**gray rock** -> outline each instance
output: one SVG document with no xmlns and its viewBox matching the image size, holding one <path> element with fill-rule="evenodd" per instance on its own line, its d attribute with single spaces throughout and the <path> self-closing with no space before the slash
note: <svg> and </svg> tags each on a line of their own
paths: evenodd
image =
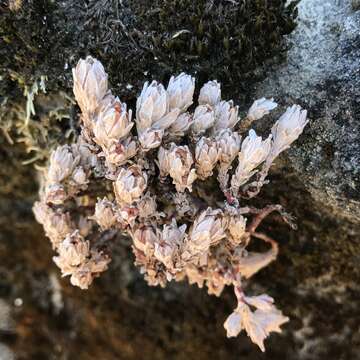
<svg viewBox="0 0 360 360">
<path fill-rule="evenodd" d="M 360 222 L 360 12 L 355 11 L 354 2 L 329 0 L 322 1 L 314 0 L 302 0 L 299 5 L 299 26 L 288 39 L 292 46 L 288 54 L 288 62 L 275 70 L 256 90 L 258 96 L 273 96 L 286 105 L 296 102 L 309 110 L 310 123 L 307 127 L 305 133 L 289 152 L 289 158 L 301 181 L 310 192 L 315 201 L 339 216 L 343 216 L 354 222 Z"/>
</svg>

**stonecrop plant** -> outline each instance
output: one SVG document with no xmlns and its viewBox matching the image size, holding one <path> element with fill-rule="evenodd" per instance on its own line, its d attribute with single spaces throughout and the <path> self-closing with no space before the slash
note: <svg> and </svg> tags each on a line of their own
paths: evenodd
<svg viewBox="0 0 360 360">
<path fill-rule="evenodd" d="M 86 290 L 95 277 L 107 269 L 112 256 L 107 243 L 119 233 L 131 237 L 135 263 L 140 269 L 149 285 L 165 286 L 167 282 L 187 279 L 189 283 L 207 287 L 209 294 L 220 296 L 225 286 L 232 286 L 237 300 L 237 306 L 224 323 L 228 338 L 236 336 L 243 330 L 264 351 L 264 339 L 272 332 L 281 332 L 280 326 L 289 320 L 274 305 L 274 301 L 269 295 L 246 296 L 241 283 L 277 258 L 278 251 L 277 241 L 257 230 L 262 220 L 273 211 L 279 212 L 285 221 L 294 227 L 291 216 L 279 205 L 269 205 L 261 209 L 250 206 L 242 206 L 242 199 L 251 199 L 259 193 L 274 159 L 298 138 L 307 123 L 307 113 L 297 105 L 288 108 L 272 127 L 271 134 L 265 139 L 248 129 L 252 123 L 266 115 L 278 105 L 271 99 L 262 98 L 254 102 L 244 119 L 239 118 L 237 106 L 231 101 L 222 100 L 220 84 L 216 81 L 210 81 L 201 88 L 196 108 L 193 102 L 195 79 L 184 73 L 170 79 L 167 88 L 155 81 L 145 84 L 137 100 L 135 116 L 108 88 L 108 77 L 99 61 L 89 56 L 73 69 L 74 93 L 81 111 L 81 134 L 75 143 L 58 147 L 51 155 L 48 167 L 43 173 L 39 201 L 34 204 L 34 211 L 37 221 L 41 223 L 57 254 L 53 259 L 64 276 L 70 276 L 70 283 Z M 247 247 L 253 239 L 259 239 L 269 244 L 269 250 L 262 252 L 247 251 Z"/>
</svg>

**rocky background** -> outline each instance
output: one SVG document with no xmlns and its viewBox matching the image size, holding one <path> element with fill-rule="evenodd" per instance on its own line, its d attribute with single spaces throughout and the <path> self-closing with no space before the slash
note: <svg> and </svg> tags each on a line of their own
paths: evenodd
<svg viewBox="0 0 360 360">
<path fill-rule="evenodd" d="M 13 0 L 0 5 L 0 252 L 0 359 L 246 359 L 360 359 L 360 36 L 360 2 L 356 0 L 302 0 L 287 7 L 284 1 L 202 1 L 172 0 L 148 2 L 143 0 L 123 1 L 108 0 L 92 1 L 29 1 Z M 41 168 L 54 145 L 72 140 L 78 131 L 78 112 L 71 93 L 71 69 L 80 57 L 89 53 L 99 58 L 108 72 L 115 93 L 132 106 L 143 82 L 153 78 L 166 82 L 170 74 L 184 70 L 197 75 L 198 85 L 211 78 L 222 80 L 225 98 L 232 98 L 245 110 L 256 97 L 273 96 L 284 107 L 295 102 L 308 109 L 310 123 L 294 147 L 278 160 L 258 201 L 259 205 L 279 202 L 296 216 L 299 229 L 292 232 L 274 215 L 265 222 L 264 229 L 279 241 L 281 250 L 279 259 L 254 277 L 248 287 L 256 293 L 266 291 L 290 319 L 281 335 L 273 335 L 266 342 L 267 352 L 263 355 L 244 334 L 235 339 L 227 339 L 222 324 L 234 305 L 230 291 L 218 298 L 207 296 L 206 291 L 183 283 L 172 284 L 165 289 L 149 288 L 134 266 L 128 239 L 118 238 L 110 268 L 87 292 L 71 286 L 52 262 L 53 253 L 40 225 L 33 218 L 31 207 L 37 196 L 36 168 Z M 257 124 L 257 131 L 268 131 L 272 122 L 266 118 Z"/>
</svg>

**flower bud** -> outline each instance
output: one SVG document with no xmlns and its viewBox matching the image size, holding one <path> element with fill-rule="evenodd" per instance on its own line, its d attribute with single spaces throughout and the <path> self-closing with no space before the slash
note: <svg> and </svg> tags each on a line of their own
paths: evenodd
<svg viewBox="0 0 360 360">
<path fill-rule="evenodd" d="M 212 175 L 214 168 L 219 158 L 221 151 L 218 147 L 216 142 L 208 138 L 202 137 L 196 144 L 195 152 L 196 172 L 200 179 L 204 179 Z"/>
<path fill-rule="evenodd" d="M 210 247 L 226 236 L 225 232 L 226 228 L 226 221 L 222 214 L 221 210 L 213 210 L 209 208 L 202 212 L 195 220 L 191 228 L 189 236 L 190 240 L 188 243 L 189 251 L 194 254 L 206 253 Z"/>
<path fill-rule="evenodd" d="M 137 207 L 131 206 L 122 206 L 117 212 L 118 216 L 118 220 L 120 224 L 124 229 L 128 227 L 128 226 L 132 227 L 135 225 L 135 221 L 139 214 L 139 210 Z"/>
<path fill-rule="evenodd" d="M 186 73 L 182 73 L 176 77 L 172 76 L 170 79 L 168 86 L 167 91 L 169 98 L 169 109 L 171 110 L 176 108 L 183 112 L 187 110 L 189 106 L 193 103 L 193 97 L 195 86 L 195 79 L 189 75 L 185 74 Z"/>
<path fill-rule="evenodd" d="M 168 102 L 168 97 L 167 93 L 162 84 L 158 84 L 155 80 L 149 85 L 148 81 L 145 83 L 141 93 L 137 100 L 136 109 L 137 107 L 136 116 L 136 121 L 138 132 L 141 132 L 151 127 L 153 123 L 157 122 L 166 115 L 169 109 Z"/>
<path fill-rule="evenodd" d="M 250 130 L 248 136 L 244 140 L 241 147 L 241 150 L 238 156 L 239 160 L 239 163 L 234 175 L 232 177 L 231 181 L 231 185 L 234 189 L 235 192 L 237 192 L 239 187 L 245 183 L 250 177 L 254 175 L 256 171 L 254 169 L 260 165 L 264 161 L 268 155 L 271 147 L 271 135 L 267 140 L 262 140 L 261 136 L 257 136 L 254 130 Z"/>
<path fill-rule="evenodd" d="M 220 164 L 224 166 L 228 168 L 238 154 L 240 149 L 241 140 L 241 136 L 237 132 L 233 132 L 229 129 L 223 129 L 217 134 L 216 139 L 219 149 L 221 150 L 219 158 Z"/>
<path fill-rule="evenodd" d="M 146 130 L 140 133 L 138 138 L 142 148 L 146 151 L 160 146 L 161 144 L 164 133 L 164 131 L 160 129 L 158 130 L 150 129 L 146 129 Z"/>
<path fill-rule="evenodd" d="M 239 120 L 238 113 L 238 106 L 234 107 L 233 102 L 234 101 L 222 101 L 216 105 L 215 110 L 215 119 L 214 130 L 227 129 L 227 128 L 231 129 L 232 128 L 236 125 Z"/>
<path fill-rule="evenodd" d="M 152 128 L 152 129 L 157 130 L 165 130 L 169 128 L 176 120 L 178 117 L 180 113 L 180 110 L 176 108 L 172 110 L 159 120 L 153 123 Z"/>
<path fill-rule="evenodd" d="M 181 113 L 168 129 L 169 134 L 175 137 L 181 137 L 185 135 L 185 134 L 189 129 L 193 122 L 193 120 L 192 116 L 188 113 L 183 113 L 182 115 Z"/>
<path fill-rule="evenodd" d="M 87 176 L 83 168 L 81 166 L 76 168 L 75 169 L 72 174 L 72 178 L 77 185 L 84 185 L 88 183 Z"/>
<path fill-rule="evenodd" d="M 248 113 L 247 117 L 252 121 L 258 120 L 269 113 L 269 112 L 277 107 L 277 103 L 273 101 L 273 98 L 270 99 L 262 98 L 261 99 L 255 100 L 248 112 Z"/>
<path fill-rule="evenodd" d="M 60 211 L 55 211 L 45 204 L 37 201 L 34 205 L 33 210 L 36 220 L 43 225 L 45 232 L 46 236 L 52 241 L 53 248 L 57 248 L 62 240 L 69 234 L 73 232 L 73 227 L 70 218 L 69 213 L 63 213 Z"/>
<path fill-rule="evenodd" d="M 131 237 L 132 235 L 133 243 L 135 248 L 141 251 L 145 254 L 149 254 L 153 252 L 154 250 L 155 243 L 158 242 L 159 237 L 157 231 L 153 231 L 155 230 L 150 226 L 145 226 L 140 228 L 139 228 L 132 232 Z"/>
<path fill-rule="evenodd" d="M 56 148 L 52 153 L 50 157 L 50 163 L 48 172 L 47 176 L 49 183 L 59 183 L 69 176 L 70 176 L 79 161 L 79 157 L 74 158 L 73 153 L 72 155 L 71 147 L 67 145 L 63 145 Z"/>
<path fill-rule="evenodd" d="M 114 165 L 119 166 L 125 164 L 128 160 L 136 155 L 137 151 L 137 146 L 136 142 L 131 139 L 131 137 L 130 137 L 118 142 L 113 142 L 106 147 L 103 147 L 103 156 L 105 156 L 106 162 L 109 166 Z"/>
<path fill-rule="evenodd" d="M 137 206 L 139 218 L 148 219 L 152 217 L 157 216 L 156 209 L 157 211 L 157 204 L 155 198 L 155 196 L 151 196 L 149 192 L 148 192 L 138 201 Z"/>
<path fill-rule="evenodd" d="M 114 190 L 117 200 L 119 204 L 126 204 L 131 205 L 134 201 L 138 200 L 144 191 L 147 185 L 147 174 L 142 171 L 140 167 L 136 165 L 133 165 L 128 168 L 121 168 L 117 178 L 114 184 Z"/>
<path fill-rule="evenodd" d="M 74 270 L 71 274 L 70 281 L 70 283 L 74 286 L 76 286 L 83 290 L 86 290 L 92 284 L 93 280 L 93 276 L 89 268 L 88 267 L 84 267 L 84 268 Z"/>
<path fill-rule="evenodd" d="M 80 136 L 77 142 L 71 145 L 71 151 L 74 157 L 75 158 L 79 157 L 80 160 L 79 163 L 85 170 L 96 167 L 98 163 L 98 159 L 93 146 L 85 142 L 85 141 L 82 136 Z"/>
<path fill-rule="evenodd" d="M 246 231 L 246 218 L 240 215 L 236 216 L 232 216 L 229 221 L 228 228 L 228 230 L 230 234 L 232 242 L 236 245 L 240 244 L 243 237 Z"/>
<path fill-rule="evenodd" d="M 57 205 L 60 205 L 64 203 L 64 202 L 68 197 L 68 195 L 64 188 L 64 186 L 54 183 L 56 184 L 51 184 L 46 187 L 45 190 L 45 202 Z"/>
<path fill-rule="evenodd" d="M 173 268 L 176 261 L 176 255 L 179 251 L 179 247 L 185 237 L 186 225 L 178 227 L 174 219 L 170 225 L 164 225 L 161 235 L 160 241 L 155 243 L 155 247 L 154 256 L 167 267 L 170 269 Z"/>
<path fill-rule="evenodd" d="M 84 262 L 90 253 L 90 246 L 89 241 L 87 241 L 80 235 L 78 231 L 74 231 L 72 234 L 67 236 L 59 245 L 58 250 L 59 256 L 53 259 L 59 267 L 66 270 L 64 275 L 67 275 L 68 269 L 74 266 L 78 266 Z"/>
<path fill-rule="evenodd" d="M 276 157 L 280 153 L 288 148 L 300 135 L 308 122 L 307 117 L 307 111 L 301 109 L 300 105 L 293 105 L 292 107 L 288 107 L 286 111 L 275 124 L 272 129 L 273 141 L 271 152 L 272 158 Z"/>
<path fill-rule="evenodd" d="M 106 146 L 112 141 L 117 141 L 125 138 L 128 136 L 133 124 L 131 121 L 131 110 L 127 114 L 126 107 L 126 103 L 120 103 L 119 98 L 115 98 L 112 103 L 107 106 L 101 108 L 96 120 L 95 124 L 93 128 L 94 136 L 94 141 L 98 144 L 102 146 Z"/>
<path fill-rule="evenodd" d="M 101 199 L 98 199 L 96 204 L 95 207 L 95 212 L 93 217 L 91 218 L 94 220 L 99 224 L 102 230 L 106 230 L 110 228 L 116 224 L 117 220 L 116 215 L 113 208 L 114 204 L 110 201 L 105 198 Z"/>
<path fill-rule="evenodd" d="M 177 146 L 173 143 L 169 151 L 168 150 L 169 172 L 170 176 L 171 176 L 178 192 L 182 192 L 189 188 L 189 191 L 192 191 L 192 184 L 197 177 L 195 169 L 190 169 L 194 161 L 191 153 L 187 146 Z"/>
<path fill-rule="evenodd" d="M 77 101 L 83 113 L 88 112 L 92 114 L 108 91 L 108 77 L 101 63 L 89 55 L 85 60 L 80 59 L 75 69 L 72 70 L 74 83 L 73 90 Z"/>
<path fill-rule="evenodd" d="M 267 140 L 262 140 L 261 136 L 257 136 L 255 130 L 250 130 L 248 136 L 244 140 L 241 147 L 241 151 L 239 154 L 239 161 L 242 165 L 242 168 L 249 172 L 260 164 L 265 160 L 270 149 L 270 142 L 271 138 L 265 139 Z"/>
<path fill-rule="evenodd" d="M 175 219 L 173 219 L 171 224 L 167 225 L 164 225 L 161 236 L 161 241 L 171 244 L 175 244 L 180 245 L 185 235 L 185 232 L 187 227 L 185 224 L 179 227 L 178 227 Z"/>
<path fill-rule="evenodd" d="M 72 285 L 80 287 L 82 289 L 88 289 L 92 282 L 94 278 L 98 276 L 98 274 L 108 269 L 108 265 L 111 260 L 108 255 L 101 251 L 95 250 L 97 251 L 91 250 L 91 257 L 84 263 L 79 267 L 72 271 L 70 281 Z"/>
<path fill-rule="evenodd" d="M 168 152 L 165 148 L 161 147 L 160 148 L 158 152 L 158 164 L 157 162 L 160 172 L 160 177 L 163 178 L 167 176 L 169 174 L 170 168 L 168 153 Z"/>
<path fill-rule="evenodd" d="M 215 121 L 215 117 L 214 110 L 208 105 L 199 105 L 195 110 L 193 118 L 192 129 L 192 130 L 195 134 L 199 134 L 205 132 L 205 131 L 213 126 Z"/>
<path fill-rule="evenodd" d="M 221 90 L 220 85 L 215 79 L 214 81 L 210 81 L 208 82 L 201 88 L 198 102 L 200 106 L 201 105 L 209 105 L 212 107 L 214 107 L 220 102 L 221 98 Z"/>
</svg>

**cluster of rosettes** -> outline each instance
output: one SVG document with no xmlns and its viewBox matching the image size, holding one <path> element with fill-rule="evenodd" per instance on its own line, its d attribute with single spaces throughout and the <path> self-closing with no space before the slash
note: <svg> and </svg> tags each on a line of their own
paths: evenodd
<svg viewBox="0 0 360 360">
<path fill-rule="evenodd" d="M 135 261 L 149 284 L 165 286 L 168 281 L 185 279 L 202 287 L 206 285 L 209 293 L 219 296 L 226 285 L 232 285 L 238 302 L 237 307 L 224 324 L 228 336 L 236 336 L 243 328 L 260 348 L 264 351 L 264 339 L 273 331 L 280 331 L 280 325 L 288 320 L 273 304 L 273 299 L 266 295 L 248 297 L 243 293 L 242 280 L 250 277 L 277 257 L 278 249 L 277 242 L 257 229 L 263 218 L 274 211 L 279 212 L 288 223 L 292 224 L 290 216 L 278 205 L 269 205 L 262 209 L 240 205 L 240 198 L 250 198 L 258 194 L 274 159 L 297 139 L 307 123 L 306 111 L 295 105 L 287 109 L 275 124 L 268 138 L 264 140 L 252 130 L 243 135 L 252 122 L 261 118 L 277 106 L 273 99 L 260 99 L 254 102 L 244 119 L 240 120 L 238 107 L 231 101 L 222 101 L 220 85 L 215 81 L 208 82 L 201 88 L 197 107 L 193 106 L 195 79 L 183 73 L 171 78 L 167 88 L 155 81 L 145 84 L 136 104 L 136 119 L 132 121 L 132 113 L 108 88 L 107 74 L 99 61 L 89 57 L 80 61 L 73 71 L 75 97 L 81 109 L 82 131 L 76 143 L 59 147 L 52 153 L 49 166 L 44 174 L 39 203 L 34 204 L 34 212 L 58 254 L 54 259 L 64 276 L 69 275 L 72 284 L 86 290 L 96 276 L 106 270 L 110 261 L 109 242 L 119 231 L 132 237 Z M 270 244 L 269 250 L 260 254 L 245 250 L 252 237 L 260 239 Z M 216 176 L 219 186 L 213 181 Z"/>
</svg>

